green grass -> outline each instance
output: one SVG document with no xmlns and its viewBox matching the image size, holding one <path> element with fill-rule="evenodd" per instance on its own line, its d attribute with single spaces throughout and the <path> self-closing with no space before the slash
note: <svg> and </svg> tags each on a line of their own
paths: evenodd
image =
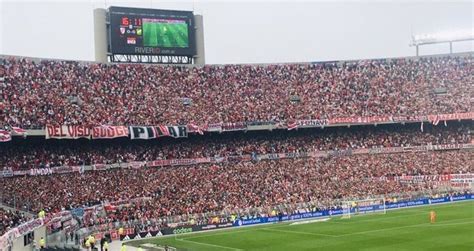
<svg viewBox="0 0 474 251">
<path fill-rule="evenodd" d="M 329 221 L 297 225 L 289 225 L 290 223 L 284 223 L 236 228 L 220 231 L 203 232 L 186 235 L 156 238 L 129 242 L 128 245 L 136 246 L 146 243 L 174 246 L 180 250 L 196 251 L 239 250 L 279 251 L 330 250 L 426 250 L 432 251 L 437 250 L 449 251 L 454 250 L 474 250 L 474 201 L 469 201 L 450 204 L 389 211 L 385 214 L 372 214 L 356 216 L 349 219 L 333 218 Z M 435 210 L 437 214 L 437 222 L 433 224 L 429 223 L 429 211 Z"/>
<path fill-rule="evenodd" d="M 175 47 L 182 48 L 188 47 L 188 28 L 186 23 L 165 23 L 143 22 L 143 40 L 144 46 L 156 47 L 175 48 Z"/>
</svg>

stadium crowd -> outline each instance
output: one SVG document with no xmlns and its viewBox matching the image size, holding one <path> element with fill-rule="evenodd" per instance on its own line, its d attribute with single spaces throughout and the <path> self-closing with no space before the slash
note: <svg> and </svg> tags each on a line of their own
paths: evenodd
<svg viewBox="0 0 474 251">
<path fill-rule="evenodd" d="M 27 222 L 31 218 L 25 215 L 23 212 L 6 209 L 0 207 L 0 236 L 2 235 L 10 229 L 23 223 Z"/>
<path fill-rule="evenodd" d="M 448 144 L 471 143 L 472 120 L 465 122 L 450 122 L 449 126 L 425 126 L 424 132 L 419 131 L 419 124 L 412 124 L 401 127 L 399 125 L 371 127 L 311 129 L 300 129 L 296 131 L 250 132 L 244 133 L 240 132 L 199 136 L 193 136 L 187 139 L 162 138 L 157 140 L 141 141 L 132 141 L 128 139 L 91 141 L 87 140 L 76 140 L 58 141 L 44 140 L 35 141 L 31 139 L 8 143 L 0 144 L 0 151 L 5 154 L 0 155 L 0 166 L 14 170 L 60 166 L 66 165 L 71 166 L 99 164 L 110 164 L 137 161 L 151 161 L 161 159 L 170 159 L 237 156 L 246 154 L 290 153 L 367 148 L 401 147 Z"/>
<path fill-rule="evenodd" d="M 130 217 L 139 217 L 156 218 L 168 216 L 260 207 L 270 207 L 274 205 L 318 201 L 322 202 L 342 198 L 360 198 L 369 196 L 416 191 L 430 188 L 428 183 L 412 186 L 393 181 L 390 177 L 402 175 L 464 173 L 473 172 L 474 165 L 471 151 L 447 151 L 423 152 L 395 154 L 368 154 L 322 158 L 286 159 L 274 161 L 223 163 L 212 165 L 198 165 L 183 167 L 128 169 L 101 171 L 89 171 L 82 174 L 75 173 L 44 176 L 4 178 L 0 186 L 3 202 L 7 204 L 13 204 L 37 212 L 41 209 L 52 212 L 88 205 L 144 197 L 153 198 L 139 211 L 130 211 L 126 214 L 116 216 L 122 219 Z"/>
<path fill-rule="evenodd" d="M 423 115 L 472 111 L 473 82 L 474 66 L 472 56 L 457 56 L 432 58 L 372 60 L 313 64 L 240 65 L 190 67 L 102 64 L 68 61 L 34 61 L 18 58 L 5 58 L 0 61 L 0 124 L 30 128 L 44 128 L 45 124 L 128 125 L 186 124 L 191 123 L 202 124 L 227 122 L 273 121 L 299 119 L 318 119 L 361 116 L 390 115 Z M 436 96 L 435 89 L 446 93 Z"/>
<path fill-rule="evenodd" d="M 116 125 L 203 124 L 226 122 L 249 122 L 387 115 L 423 115 L 472 111 L 474 63 L 471 56 L 378 60 L 311 64 L 241 65 L 190 67 L 101 64 L 67 61 L 39 61 L 17 58 L 0 59 L 0 129 L 7 125 L 25 128 L 43 128 L 47 124 Z M 338 156 L 331 157 L 232 162 L 163 168 L 120 169 L 40 176 L 5 177 L 0 179 L 0 198 L 3 203 L 28 211 L 37 212 L 43 209 L 48 213 L 106 202 L 147 198 L 90 218 L 83 224 L 87 226 L 110 222 L 137 220 L 144 222 L 153 221 L 158 225 L 164 224 L 164 219 L 214 212 L 241 212 L 255 209 L 267 214 L 278 205 L 290 205 L 310 203 L 312 207 L 325 208 L 332 206 L 334 200 L 423 191 L 433 189 L 436 184 L 429 182 L 406 184 L 390 178 L 402 175 L 426 175 L 474 172 L 473 151 L 446 151 Z M 471 143 L 472 122 L 449 122 L 447 127 L 426 125 L 422 133 L 418 125 L 312 129 L 286 131 L 209 134 L 181 139 L 162 138 L 157 140 L 135 141 L 124 139 L 93 141 L 82 140 L 64 141 L 15 138 L 12 142 L 0 144 L 0 167 L 14 170 L 69 165 L 83 165 L 188 158 L 233 156 L 247 154 L 290 153 L 367 148 Z M 0 209 L 0 235 L 12 227 L 27 221 L 23 213 Z"/>
</svg>

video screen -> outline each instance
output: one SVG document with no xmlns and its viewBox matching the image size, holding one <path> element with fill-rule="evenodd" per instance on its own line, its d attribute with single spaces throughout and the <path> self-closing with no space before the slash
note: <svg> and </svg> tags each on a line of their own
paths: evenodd
<svg viewBox="0 0 474 251">
<path fill-rule="evenodd" d="M 110 27 L 109 30 L 109 52 L 119 54 L 134 54 L 157 55 L 187 55 L 191 56 L 195 54 L 194 23 L 194 16 L 192 12 L 186 11 L 161 10 L 132 8 L 110 7 L 109 12 Z"/>
</svg>

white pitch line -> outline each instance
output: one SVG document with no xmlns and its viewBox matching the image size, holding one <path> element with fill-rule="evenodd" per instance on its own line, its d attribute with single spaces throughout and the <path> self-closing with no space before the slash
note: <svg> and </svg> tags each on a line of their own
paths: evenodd
<svg viewBox="0 0 474 251">
<path fill-rule="evenodd" d="M 279 232 L 292 233 L 306 235 L 318 236 L 333 237 L 335 238 L 355 235 L 362 234 L 364 234 L 376 232 L 381 232 L 389 230 L 401 229 L 408 228 L 416 227 L 435 226 L 461 225 L 474 223 L 470 221 L 468 222 L 453 223 L 437 224 L 425 223 L 406 226 L 378 229 L 365 231 L 339 235 L 334 235 L 317 233 L 305 232 L 294 231 L 277 229 L 275 228 L 261 228 L 258 230 L 264 230 L 275 231 Z M 470 218 L 463 218 L 461 219 L 455 219 L 450 221 L 446 221 L 446 222 L 450 222 L 459 220 L 472 219 Z"/>
<path fill-rule="evenodd" d="M 370 222 L 375 221 L 373 222 L 389 220 L 396 218 L 403 218 L 422 215 L 431 211 L 432 211 L 432 209 L 428 207 L 423 208 L 423 207 L 416 206 L 414 207 L 397 208 L 391 209 L 387 209 L 387 212 L 391 211 L 395 209 L 402 209 L 402 211 L 392 211 L 398 214 L 394 215 L 396 216 L 387 216 L 387 214 L 369 214 L 371 213 L 353 215 L 354 217 L 373 216 L 382 216 L 378 218 L 369 219 L 365 220 L 349 221 L 329 221 L 327 222 L 338 224 L 352 224 L 352 223 L 356 224 L 362 222 Z M 445 208 L 456 207 L 464 204 L 461 203 L 457 203 L 453 204 L 442 204 L 442 208 Z M 416 212 L 418 213 L 411 214 L 409 214 L 411 213 L 398 215 L 399 212 L 400 213 L 404 211 L 403 209 L 411 209 L 415 208 L 419 208 L 421 209 L 414 210 L 410 210 L 410 212 Z M 432 204 L 430 205 L 434 205 L 436 204 Z"/>
<path fill-rule="evenodd" d="M 386 216 L 386 214 L 382 217 L 374 218 L 365 220 L 349 221 L 327 221 L 330 223 L 341 224 L 348 225 L 355 224 L 363 222 L 372 222 L 385 221 L 389 221 L 396 218 L 405 218 L 413 216 L 417 216 L 426 214 L 430 211 L 424 211 L 426 212 L 421 212 L 419 213 L 402 215 L 390 216 Z M 350 217 L 354 217 L 371 216 L 375 216 L 377 215 L 369 214 L 365 214 L 361 215 L 355 215 Z"/>
<path fill-rule="evenodd" d="M 474 224 L 474 221 L 470 221 L 468 222 L 463 222 L 455 223 L 439 224 L 433 223 L 435 224 L 426 225 L 426 227 L 441 227 L 455 225 L 473 224 Z"/>
<path fill-rule="evenodd" d="M 284 230 L 273 228 L 260 228 L 257 230 L 262 230 L 273 231 L 287 233 L 291 233 L 305 235 L 319 236 L 330 237 L 338 237 L 335 235 L 326 234 L 318 233 L 306 232 L 294 231 L 288 230 Z"/>
<path fill-rule="evenodd" d="M 412 225 L 404 226 L 389 228 L 378 229 L 351 233 L 334 236 L 337 237 L 341 237 L 350 236 L 354 235 L 371 233 L 376 232 L 381 232 L 391 230 L 409 228 L 426 226 L 430 226 L 434 224 L 430 223 L 422 223 L 420 224 L 416 224 Z M 468 218 L 456 219 L 449 221 L 444 221 L 446 222 L 450 222 L 459 220 L 472 219 L 471 217 Z M 472 222 L 463 222 L 463 224 L 470 223 L 474 223 Z"/>
<path fill-rule="evenodd" d="M 247 229 L 240 230 L 236 231 L 231 231 L 235 229 L 230 229 L 226 231 L 216 232 L 218 233 L 205 234 L 205 232 L 195 232 L 200 234 L 184 238 L 186 239 L 194 239 L 201 238 L 205 237 L 222 235 L 239 233 L 244 232 L 248 232 L 257 230 L 257 228 L 247 227 Z"/>
<path fill-rule="evenodd" d="M 193 241 L 185 239 L 175 239 L 179 241 L 192 243 L 201 245 L 210 246 L 218 248 L 221 248 L 231 250 L 238 251 L 242 251 L 244 250 L 240 249 L 229 247 L 213 244 L 206 243 Z"/>
</svg>

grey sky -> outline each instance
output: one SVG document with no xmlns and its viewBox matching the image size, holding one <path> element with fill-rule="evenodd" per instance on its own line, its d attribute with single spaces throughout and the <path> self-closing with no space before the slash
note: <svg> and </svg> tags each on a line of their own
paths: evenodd
<svg viewBox="0 0 474 251">
<path fill-rule="evenodd" d="M 133 1 L 93 0 L 71 1 L 42 1 L 0 0 L 0 54 L 53 58 L 88 60 L 94 60 L 93 9 L 112 5 L 121 6 L 192 10 L 204 16 L 205 46 L 207 63 L 262 63 L 318 61 L 409 56 L 414 55 L 416 49 L 408 46 L 412 33 L 426 33 L 456 29 L 474 29 L 474 5 L 472 1 L 443 2 L 439 1 L 386 1 L 380 2 L 368 1 L 326 2 L 304 1 L 193 1 L 173 1 L 143 0 Z M 449 45 L 434 45 L 422 48 L 421 54 L 446 53 Z M 474 51 L 474 42 L 462 42 L 455 45 L 455 51 Z"/>
</svg>

